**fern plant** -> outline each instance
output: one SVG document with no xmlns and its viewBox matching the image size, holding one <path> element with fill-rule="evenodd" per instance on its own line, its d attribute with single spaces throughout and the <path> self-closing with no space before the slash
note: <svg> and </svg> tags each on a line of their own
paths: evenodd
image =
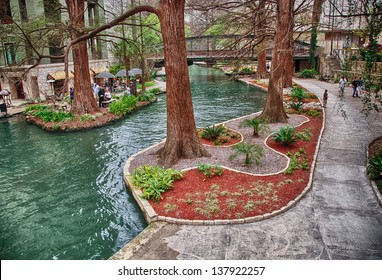
<svg viewBox="0 0 382 280">
<path fill-rule="evenodd" d="M 264 155 L 263 149 L 260 145 L 247 142 L 243 142 L 231 147 L 234 152 L 230 157 L 231 160 L 236 158 L 240 155 L 244 154 L 245 155 L 245 159 L 244 164 L 247 165 L 251 165 L 255 161 L 256 165 L 260 165 L 262 156 Z"/>
<path fill-rule="evenodd" d="M 252 119 L 246 119 L 241 123 L 241 127 L 252 127 L 253 129 L 253 136 L 255 137 L 259 137 L 260 134 L 265 134 L 270 132 L 270 128 L 267 121 L 265 119 L 257 118 L 256 117 Z"/>
<path fill-rule="evenodd" d="M 297 141 L 297 138 L 295 134 L 295 128 L 288 126 L 284 127 L 282 127 L 277 131 L 273 137 L 274 141 L 279 142 L 281 142 L 284 146 L 288 146 Z"/>
<path fill-rule="evenodd" d="M 371 179 L 378 179 L 382 178 L 382 149 L 381 151 L 371 158 L 369 160 L 367 168 L 367 172 L 369 175 Z"/>
</svg>

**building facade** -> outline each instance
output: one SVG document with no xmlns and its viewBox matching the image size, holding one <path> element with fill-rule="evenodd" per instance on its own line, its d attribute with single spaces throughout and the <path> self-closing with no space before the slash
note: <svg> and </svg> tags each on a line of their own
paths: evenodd
<svg viewBox="0 0 382 280">
<path fill-rule="evenodd" d="M 48 95 L 61 92 L 65 80 L 64 65 L 64 58 L 40 58 L 36 55 L 36 51 L 44 55 L 57 56 L 63 55 L 65 45 L 68 40 L 68 15 L 63 8 L 65 4 L 65 0 L 0 0 L 0 18 L 2 33 L 0 37 L 0 88 L 10 90 L 12 98 L 31 99 L 44 98 Z M 88 39 L 88 48 L 90 75 L 94 82 L 94 75 L 107 70 L 109 66 L 106 43 L 97 38 Z M 84 16 L 86 27 L 91 28 L 101 25 L 106 21 L 103 8 L 104 0 L 90 0 L 85 2 L 86 7 Z M 72 57 L 70 53 L 69 58 L 69 78 L 73 77 Z M 68 82 L 73 85 L 73 78 Z"/>
</svg>

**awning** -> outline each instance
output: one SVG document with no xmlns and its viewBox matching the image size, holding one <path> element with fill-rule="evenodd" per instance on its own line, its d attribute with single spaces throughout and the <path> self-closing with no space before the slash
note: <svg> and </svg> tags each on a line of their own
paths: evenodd
<svg viewBox="0 0 382 280">
<path fill-rule="evenodd" d="M 54 72 L 48 74 L 48 79 L 51 80 L 49 79 L 58 80 L 64 80 L 65 78 L 65 71 L 58 71 Z M 69 78 L 73 78 L 74 77 L 73 73 L 69 71 Z"/>
<path fill-rule="evenodd" d="M 107 72 L 110 70 L 104 66 L 99 66 L 101 67 L 93 67 L 90 69 L 94 74 L 98 74 L 102 72 Z"/>
</svg>

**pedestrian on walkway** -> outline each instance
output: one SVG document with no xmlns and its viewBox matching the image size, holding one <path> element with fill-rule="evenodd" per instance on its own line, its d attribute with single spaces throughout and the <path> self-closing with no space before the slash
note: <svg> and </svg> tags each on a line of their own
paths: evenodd
<svg viewBox="0 0 382 280">
<path fill-rule="evenodd" d="M 73 101 L 74 97 L 74 90 L 71 86 L 70 91 L 70 105 L 72 106 Z"/>
<path fill-rule="evenodd" d="M 344 97 L 344 92 L 347 80 L 346 81 L 345 77 L 341 77 L 340 81 L 339 82 L 339 95 L 340 97 Z"/>
<path fill-rule="evenodd" d="M 357 81 L 357 86 L 356 93 L 357 97 L 361 98 L 362 92 L 362 83 L 363 85 L 362 80 L 360 76 Z"/>
<path fill-rule="evenodd" d="M 353 95 L 351 96 L 356 97 L 357 95 L 357 80 L 355 77 L 354 80 L 352 82 L 353 91 Z"/>
<path fill-rule="evenodd" d="M 325 89 L 323 96 L 323 107 L 326 108 L 326 106 L 328 98 L 328 90 Z"/>
</svg>

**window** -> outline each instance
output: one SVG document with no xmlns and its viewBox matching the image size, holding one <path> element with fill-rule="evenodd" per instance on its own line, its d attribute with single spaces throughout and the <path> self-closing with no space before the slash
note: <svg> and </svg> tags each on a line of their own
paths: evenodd
<svg viewBox="0 0 382 280">
<path fill-rule="evenodd" d="M 17 63 L 17 53 L 16 46 L 12 43 L 6 43 L 4 44 L 6 56 L 8 66 L 9 65 L 13 65 Z"/>
<path fill-rule="evenodd" d="M 27 21 L 28 19 L 27 11 L 26 2 L 25 0 L 20 0 L 18 1 L 19 3 L 20 17 L 22 21 Z"/>
<path fill-rule="evenodd" d="M 0 0 L 0 22 L 3 24 L 8 24 L 12 23 L 12 13 L 11 9 L 10 0 Z"/>
</svg>

